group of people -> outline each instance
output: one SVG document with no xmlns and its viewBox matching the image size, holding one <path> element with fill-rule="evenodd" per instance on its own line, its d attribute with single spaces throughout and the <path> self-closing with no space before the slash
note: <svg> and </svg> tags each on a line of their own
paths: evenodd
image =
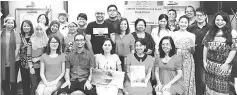
<svg viewBox="0 0 237 95">
<path fill-rule="evenodd" d="M 14 18 L 9 16 L 4 19 L 4 28 L 1 34 L 1 46 L 2 88 L 5 95 L 17 95 L 17 75 L 20 68 L 21 73 L 23 90 L 23 95 L 65 95 L 80 91 L 80 95 L 174 95 L 229 95 L 230 87 L 230 79 L 233 75 L 231 74 L 233 63 L 232 61 L 236 53 L 237 47 L 237 32 L 232 28 L 229 16 L 224 12 L 220 12 L 216 13 L 211 25 L 208 24 L 206 11 L 202 8 L 195 9 L 191 6 L 185 7 L 185 15 L 176 20 L 177 14 L 175 9 L 171 9 L 165 14 L 161 14 L 158 18 L 158 27 L 153 29 L 150 33 L 146 31 L 147 24 L 144 19 L 138 18 L 135 22 L 135 32 L 130 33 L 129 24 L 127 18 L 121 18 L 118 13 L 118 9 L 116 5 L 110 5 L 107 7 L 108 19 L 104 19 L 105 14 L 104 10 L 96 10 L 95 14 L 96 20 L 87 24 L 87 15 L 81 12 L 77 17 L 77 21 L 68 23 L 67 21 L 68 15 L 65 11 L 58 14 L 58 20 L 49 21 L 47 14 L 43 14 L 39 15 L 37 20 L 38 24 L 33 25 L 31 20 L 24 20 L 21 24 L 20 31 L 16 31 L 16 22 Z M 116 86 L 100 85 L 95 85 L 91 84 L 92 78 L 92 69 L 106 70 L 113 71 L 125 72 L 123 88 L 117 88 Z M 144 87 L 135 87 L 131 85 L 131 66 L 141 66 L 145 68 L 145 76 L 144 83 L 148 85 Z"/>
</svg>

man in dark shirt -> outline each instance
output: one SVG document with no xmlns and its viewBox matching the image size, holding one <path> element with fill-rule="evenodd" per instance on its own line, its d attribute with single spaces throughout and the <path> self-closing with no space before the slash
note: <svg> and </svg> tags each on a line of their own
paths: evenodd
<svg viewBox="0 0 237 95">
<path fill-rule="evenodd" d="M 96 21 L 90 22 L 87 27 L 86 32 L 86 38 L 89 50 L 93 51 L 95 55 L 96 54 L 102 53 L 102 48 L 103 42 L 105 39 L 106 38 L 110 38 L 113 31 L 113 29 L 112 25 L 107 22 L 104 21 L 105 12 L 104 11 L 99 9 L 100 10 L 97 10 L 95 14 L 96 18 Z"/>
<path fill-rule="evenodd" d="M 194 56 L 195 68 L 195 75 L 196 87 L 196 91 L 197 95 L 204 95 L 205 86 L 202 80 L 203 80 L 205 71 L 203 65 L 203 48 L 202 41 L 207 32 L 209 31 L 210 27 L 207 22 L 206 19 L 207 21 L 207 15 L 205 10 L 201 8 L 197 8 L 196 11 L 196 22 L 192 25 L 189 27 L 188 31 L 190 31 L 190 32 L 195 34 L 196 38 L 196 40 L 195 45 L 196 43 L 195 51 L 193 55 Z"/>
<path fill-rule="evenodd" d="M 116 33 L 120 32 L 119 31 L 118 27 L 119 29 L 120 20 L 117 18 L 118 10 L 116 5 L 110 5 L 107 7 L 107 11 L 109 18 L 105 20 L 106 22 L 110 23 L 113 27 L 114 32 Z"/>
<path fill-rule="evenodd" d="M 66 56 L 66 65 L 65 80 L 66 82 L 60 87 L 62 88 L 58 90 L 57 95 L 61 95 L 66 93 L 69 94 L 73 92 L 74 91 L 79 90 L 86 94 L 87 95 L 96 95 L 96 87 L 90 83 L 91 81 L 91 69 L 94 68 L 95 68 L 95 61 L 94 56 L 92 52 L 87 50 L 84 48 L 85 40 L 85 36 L 82 34 L 76 34 L 74 38 L 75 46 L 75 50 L 70 53 Z"/>
</svg>

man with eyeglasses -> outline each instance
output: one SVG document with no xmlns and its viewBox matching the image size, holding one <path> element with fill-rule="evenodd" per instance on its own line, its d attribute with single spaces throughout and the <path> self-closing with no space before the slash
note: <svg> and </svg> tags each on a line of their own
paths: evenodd
<svg viewBox="0 0 237 95">
<path fill-rule="evenodd" d="M 86 32 L 86 38 L 89 50 L 93 51 L 94 54 L 97 54 L 102 53 L 102 48 L 103 42 L 105 38 L 110 38 L 112 33 L 114 32 L 112 25 L 109 23 L 104 21 L 105 12 L 103 10 L 99 9 L 95 12 L 96 21 L 90 22 L 87 27 Z"/>
<path fill-rule="evenodd" d="M 76 34 L 74 38 L 75 48 L 75 50 L 69 53 L 66 57 L 66 66 L 65 79 L 65 83 L 60 87 L 62 88 L 58 90 L 57 95 L 65 95 L 72 93 L 72 92 L 77 95 L 96 95 L 96 88 L 95 86 L 91 84 L 91 74 L 92 68 L 95 68 L 95 59 L 93 53 L 84 48 L 85 42 L 85 36 L 82 34 Z M 74 91 L 76 91 L 78 92 L 77 90 L 81 90 L 76 94 Z M 81 91 L 83 92 L 80 92 Z"/>
<path fill-rule="evenodd" d="M 196 22 L 192 25 L 189 27 L 188 31 L 195 34 L 196 38 L 196 41 L 195 45 L 196 43 L 195 51 L 193 55 L 195 64 L 195 75 L 196 87 L 196 91 L 197 95 L 204 95 L 205 86 L 204 81 L 204 77 L 205 71 L 203 65 L 203 46 L 202 41 L 204 37 L 210 28 L 210 24 L 209 26 L 207 20 L 207 15 L 205 10 L 202 8 L 197 8 L 196 11 Z"/>
<path fill-rule="evenodd" d="M 113 28 L 115 33 L 118 33 L 119 29 L 118 29 L 120 21 L 117 17 L 118 13 L 118 10 L 116 5 L 111 4 L 111 6 L 110 4 L 107 8 L 107 12 L 109 16 L 109 18 L 105 20 L 107 22 L 111 24 L 112 24 Z"/>
</svg>

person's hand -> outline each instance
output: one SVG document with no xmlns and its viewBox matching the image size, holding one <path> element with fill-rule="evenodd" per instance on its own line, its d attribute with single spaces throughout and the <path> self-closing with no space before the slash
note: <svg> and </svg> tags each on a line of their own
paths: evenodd
<svg viewBox="0 0 237 95">
<path fill-rule="evenodd" d="M 168 91 L 170 89 L 171 85 L 169 82 L 168 84 L 164 85 L 164 87 L 162 89 L 163 93 L 165 91 Z"/>
<path fill-rule="evenodd" d="M 37 58 L 32 58 L 32 60 L 34 63 L 40 60 Z"/>
<path fill-rule="evenodd" d="M 220 72 L 224 73 L 222 72 L 227 72 L 229 70 L 230 66 L 229 64 L 222 64 L 220 68 L 222 71 Z"/>
<path fill-rule="evenodd" d="M 30 68 L 30 74 L 33 74 L 31 75 L 35 74 L 35 69 L 34 68 Z"/>
<path fill-rule="evenodd" d="M 124 92 L 124 95 L 129 95 L 129 92 Z"/>
<path fill-rule="evenodd" d="M 84 90 L 86 90 L 87 87 L 87 90 L 91 90 L 93 87 L 89 81 L 87 80 L 84 86 Z"/>
<path fill-rule="evenodd" d="M 70 89 L 71 83 L 70 81 L 66 81 L 61 87 L 61 88 L 65 88 L 67 85 L 69 90 Z"/>
<path fill-rule="evenodd" d="M 162 84 L 160 83 L 159 82 L 155 88 L 156 90 L 160 92 L 162 89 Z"/>
<path fill-rule="evenodd" d="M 146 53 L 147 54 L 151 54 L 152 52 L 151 48 L 150 50 L 149 48 Z"/>
</svg>

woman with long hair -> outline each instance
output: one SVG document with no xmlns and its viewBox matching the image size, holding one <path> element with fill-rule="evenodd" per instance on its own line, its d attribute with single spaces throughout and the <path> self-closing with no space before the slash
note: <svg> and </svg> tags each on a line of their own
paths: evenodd
<svg viewBox="0 0 237 95">
<path fill-rule="evenodd" d="M 37 95 L 50 95 L 58 89 L 60 89 L 59 88 L 63 82 L 62 81 L 65 71 L 65 60 L 66 62 L 65 56 L 62 52 L 61 54 L 60 46 L 61 44 L 59 39 L 57 36 L 54 36 L 50 37 L 47 45 L 46 52 L 46 53 L 41 56 L 40 59 L 41 63 L 40 64 L 40 76 L 42 80 L 39 84 L 37 90 Z"/>
<path fill-rule="evenodd" d="M 165 36 L 171 36 L 172 34 L 172 30 L 171 32 L 168 24 L 168 16 L 166 14 L 162 14 L 158 17 L 158 21 L 159 25 L 158 27 L 153 29 L 151 33 L 151 35 L 156 44 L 155 49 L 156 52 L 154 53 L 158 54 L 159 52 L 158 53 L 159 46 L 158 46 L 161 39 Z"/>
<path fill-rule="evenodd" d="M 195 66 L 193 56 L 195 45 L 195 36 L 194 34 L 187 31 L 187 29 L 189 25 L 189 21 L 188 17 L 184 15 L 185 16 L 181 16 L 179 20 L 179 25 L 180 29 L 179 30 L 174 32 L 172 36 L 172 37 L 174 40 L 175 45 L 177 49 L 177 55 L 181 56 L 183 61 L 182 66 L 183 67 L 182 69 L 184 81 L 186 89 L 187 89 L 184 94 L 187 95 L 196 95 L 195 77 Z"/>
<path fill-rule="evenodd" d="M 232 29 L 230 20 L 228 14 L 227 14 L 223 12 L 219 12 L 217 13 L 216 13 L 212 22 L 212 26 L 208 33 L 206 35 L 203 40 L 204 47 L 203 54 L 203 59 L 204 67 L 206 71 L 205 77 L 206 89 L 206 94 L 209 95 L 229 95 L 229 90 L 230 86 L 229 83 L 231 74 L 232 64 L 231 64 L 234 57 L 236 53 L 236 44 L 237 34 L 236 30 Z"/>
<path fill-rule="evenodd" d="M 30 71 L 29 73 L 30 67 L 28 67 L 32 64 L 32 60 L 28 60 L 33 56 L 31 55 L 32 51 L 31 53 L 32 48 L 31 47 L 31 43 L 30 38 L 34 32 L 34 28 L 32 22 L 29 20 L 24 20 L 21 25 L 21 42 L 22 40 L 21 44 L 20 51 L 21 64 L 17 64 L 21 71 L 22 82 L 23 90 L 23 94 L 26 95 L 30 95 L 30 81 L 29 83 L 30 77 Z M 17 67 L 17 73 L 19 69 Z"/>
</svg>

